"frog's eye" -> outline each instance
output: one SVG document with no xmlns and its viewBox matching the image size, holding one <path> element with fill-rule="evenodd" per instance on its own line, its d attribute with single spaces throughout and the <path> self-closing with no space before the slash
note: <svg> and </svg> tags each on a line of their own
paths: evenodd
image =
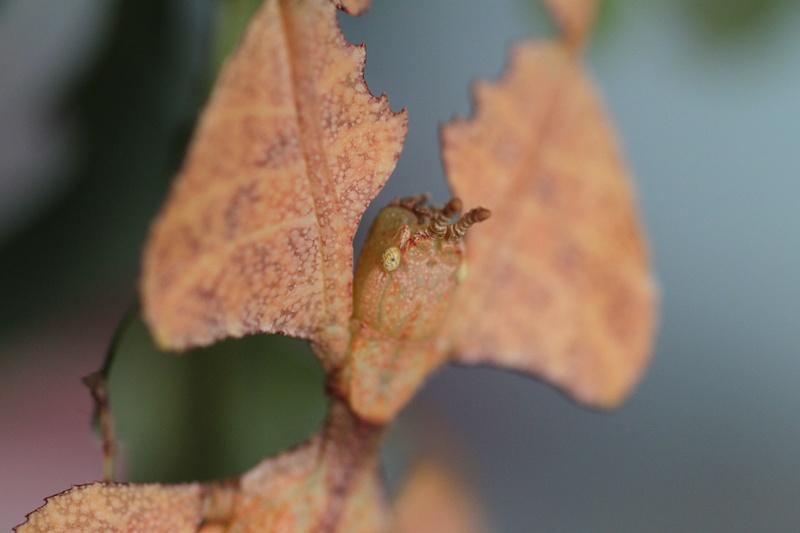
<svg viewBox="0 0 800 533">
<path fill-rule="evenodd" d="M 401 252 L 399 248 L 395 246 L 392 246 L 384 251 L 381 256 L 381 267 L 387 272 L 391 272 L 397 269 L 401 263 Z"/>
</svg>

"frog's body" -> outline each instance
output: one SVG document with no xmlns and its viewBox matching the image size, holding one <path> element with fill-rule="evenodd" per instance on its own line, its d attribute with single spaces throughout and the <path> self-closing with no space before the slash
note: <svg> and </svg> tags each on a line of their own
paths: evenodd
<svg viewBox="0 0 800 533">
<path fill-rule="evenodd" d="M 442 362 L 446 354 L 436 334 L 447 316 L 457 288 L 465 273 L 465 246 L 462 236 L 470 225 L 488 218 L 490 212 L 480 208 L 469 211 L 455 224 L 448 223 L 460 210 L 460 201 L 453 200 L 440 210 L 423 205 L 424 196 L 395 202 L 381 211 L 374 224 L 358 262 L 354 280 L 354 304 L 350 327 L 350 342 L 346 353 L 345 372 L 333 383 L 334 389 L 348 398 L 352 407 L 365 420 L 381 422 L 391 418 L 403 407 L 425 377 Z"/>
</svg>

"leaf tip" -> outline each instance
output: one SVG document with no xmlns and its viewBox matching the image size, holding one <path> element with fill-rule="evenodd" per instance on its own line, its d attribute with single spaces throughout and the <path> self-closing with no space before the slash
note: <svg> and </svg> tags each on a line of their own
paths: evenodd
<svg viewBox="0 0 800 533">
<path fill-rule="evenodd" d="M 331 0 L 337 9 L 341 10 L 352 16 L 361 16 L 367 13 L 371 6 L 371 0 Z"/>
<path fill-rule="evenodd" d="M 549 11 L 559 29 L 563 35 L 563 39 L 571 55 L 576 56 L 580 54 L 591 37 L 591 33 L 596 20 L 600 0 L 542 0 L 542 2 Z"/>
</svg>

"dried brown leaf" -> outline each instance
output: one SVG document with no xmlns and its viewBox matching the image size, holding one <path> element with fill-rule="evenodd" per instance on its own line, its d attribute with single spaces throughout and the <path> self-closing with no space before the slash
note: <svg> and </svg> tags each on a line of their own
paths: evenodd
<svg viewBox="0 0 800 533">
<path fill-rule="evenodd" d="M 260 332 L 278 332 L 314 340 L 332 353 L 343 352 L 352 304 L 353 237 L 363 212 L 391 174 L 401 149 L 407 128 L 406 113 L 393 114 L 385 97 L 373 98 L 363 79 L 365 49 L 347 44 L 338 28 L 334 5 L 328 0 L 268 0 L 252 21 L 237 53 L 225 68 L 202 117 L 187 158 L 163 210 L 153 227 L 143 262 L 142 297 L 145 317 L 160 346 L 177 350 L 211 343 L 222 338 Z"/>
<path fill-rule="evenodd" d="M 359 421 L 344 404 L 335 401 L 323 431 L 304 445 L 264 461 L 240 478 L 222 483 L 175 485 L 99 483 L 77 487 L 48 499 L 44 506 L 30 514 L 27 522 L 18 528 L 19 533 L 42 532 L 98 532 L 112 531 L 189 532 L 200 531 L 207 533 L 217 531 L 289 533 L 319 532 L 374 533 L 387 530 L 388 518 L 378 467 L 378 447 L 384 428 Z"/>
<path fill-rule="evenodd" d="M 63 533 L 79 531 L 83 533 L 104 533 L 110 531 L 145 531 L 155 533 L 166 533 L 195 532 L 201 523 L 203 512 L 203 487 L 198 484 L 178 486 L 113 484 L 96 483 L 89 485 L 77 486 L 48 499 L 44 506 L 30 514 L 26 522 L 15 529 L 19 533 Z"/>
<path fill-rule="evenodd" d="M 562 32 L 567 43 L 574 49 L 580 48 L 589 39 L 599 6 L 600 0 L 542 0 L 555 19 Z"/>
<path fill-rule="evenodd" d="M 417 464 L 405 482 L 394 506 L 396 523 L 395 533 L 480 533 L 486 530 L 477 499 L 474 494 L 459 477 L 439 463 L 431 460 L 426 460 Z"/>
<path fill-rule="evenodd" d="M 649 356 L 655 327 L 656 287 L 651 273 L 646 246 L 635 209 L 632 189 L 612 128 L 590 80 L 572 56 L 561 45 L 529 44 L 516 48 L 508 72 L 498 84 L 477 84 L 475 118 L 450 124 L 443 130 L 443 156 L 450 185 L 465 203 L 491 206 L 494 217 L 470 233 L 468 247 L 469 276 L 459 289 L 445 332 L 452 340 L 456 360 L 468 363 L 488 363 L 540 375 L 586 404 L 608 407 L 618 404 L 641 375 Z"/>
<path fill-rule="evenodd" d="M 298 533 L 308 532 L 375 533 L 385 530 L 387 522 L 385 503 L 378 473 L 378 443 L 383 432 L 381 428 L 359 422 L 343 404 L 335 403 L 326 427 L 322 434 L 299 448 L 263 462 L 241 478 L 238 488 L 229 501 L 228 508 L 210 523 L 218 523 L 228 527 L 227 531 L 245 532 Z"/>
</svg>

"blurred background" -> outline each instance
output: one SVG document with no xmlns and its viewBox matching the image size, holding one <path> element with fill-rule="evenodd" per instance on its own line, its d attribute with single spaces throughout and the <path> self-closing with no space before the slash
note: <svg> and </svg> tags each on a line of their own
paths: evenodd
<svg viewBox="0 0 800 533">
<path fill-rule="evenodd" d="M 386 451 L 390 482 L 425 440 L 448 439 L 482 498 L 494 532 L 551 531 L 800 531 L 800 225 L 800 4 L 791 0 L 683 0 L 672 2 L 613 0 L 605 3 L 587 59 L 623 138 L 650 238 L 663 295 L 661 328 L 654 363 L 632 399 L 616 413 L 600 414 L 580 409 L 549 387 L 522 377 L 491 369 L 448 368 L 436 374 L 398 422 Z M 321 371 L 303 343 L 278 337 L 245 338 L 180 358 L 157 354 L 131 306 L 134 301 L 139 257 L 147 229 L 176 170 L 217 66 L 254 1 L 138 0 L 4 0 L 0 4 L 0 529 L 16 525 L 46 496 L 102 477 L 101 453 L 89 425 L 93 405 L 79 378 L 101 366 L 117 326 L 127 314 L 112 373 L 112 399 L 125 452 L 122 467 L 126 479 L 173 481 L 231 476 L 315 431 L 325 410 Z M 410 133 L 396 171 L 366 217 L 356 246 L 378 208 L 397 196 L 429 191 L 439 203 L 449 198 L 439 161 L 438 126 L 456 115 L 470 115 L 470 82 L 499 75 L 512 42 L 554 33 L 545 14 L 533 0 L 374 1 L 372 12 L 360 19 L 340 18 L 348 40 L 368 43 L 367 80 L 373 93 L 388 93 L 393 109 L 409 108 Z M 432 436 L 431 426 L 447 425 L 446 436 Z"/>
</svg>

